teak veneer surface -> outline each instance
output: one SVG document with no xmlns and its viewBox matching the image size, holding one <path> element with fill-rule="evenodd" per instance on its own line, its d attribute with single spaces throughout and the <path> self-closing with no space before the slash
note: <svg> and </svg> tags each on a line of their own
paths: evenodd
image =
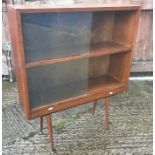
<svg viewBox="0 0 155 155">
<path fill-rule="evenodd" d="M 100 3 L 102 4 L 76 4 L 60 5 L 52 5 L 48 4 L 40 5 L 18 5 L 10 6 L 17 10 L 21 12 L 66 12 L 71 11 L 69 12 L 86 11 L 109 11 L 116 10 L 114 11 L 121 10 L 137 10 L 140 6 L 141 5 L 131 4 L 106 4 Z"/>
</svg>

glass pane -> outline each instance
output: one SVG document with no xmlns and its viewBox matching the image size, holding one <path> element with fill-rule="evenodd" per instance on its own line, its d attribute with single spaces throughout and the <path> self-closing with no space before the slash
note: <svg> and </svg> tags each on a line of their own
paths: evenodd
<svg viewBox="0 0 155 155">
<path fill-rule="evenodd" d="M 52 64 L 43 66 L 39 66 L 34 68 L 31 68 L 27 69 L 28 83 L 29 97 L 31 108 L 31 109 L 34 108 L 38 107 L 42 105 L 49 104 L 66 99 L 72 98 L 73 97 L 77 97 L 81 95 L 83 95 L 87 93 L 88 65 L 89 60 L 87 59 L 82 59 L 84 60 L 79 60 L 67 62 Z"/>
<path fill-rule="evenodd" d="M 91 29 L 92 15 L 90 12 L 83 12 L 77 13 L 71 12 L 73 13 L 26 13 L 22 14 L 22 27 L 25 52 L 25 58 L 27 63 L 39 60 L 43 60 L 53 58 L 63 57 L 68 56 L 88 53 L 89 52 L 90 40 Z"/>
</svg>

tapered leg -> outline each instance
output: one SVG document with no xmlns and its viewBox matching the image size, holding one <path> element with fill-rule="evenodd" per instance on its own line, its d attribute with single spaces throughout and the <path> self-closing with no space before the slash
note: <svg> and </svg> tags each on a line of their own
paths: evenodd
<svg viewBox="0 0 155 155">
<path fill-rule="evenodd" d="M 40 131 L 42 134 L 43 124 L 43 116 L 40 116 Z"/>
<path fill-rule="evenodd" d="M 92 114 L 94 115 L 96 109 L 97 101 L 96 99 L 93 104 L 93 110 Z"/>
<path fill-rule="evenodd" d="M 50 139 L 51 147 L 52 145 L 52 150 L 54 150 L 53 137 L 52 126 L 51 115 L 47 115 L 46 117 L 47 119 L 48 130 Z"/>
<path fill-rule="evenodd" d="M 109 98 L 107 97 L 105 98 L 105 102 L 106 116 L 106 129 L 109 129 Z"/>
</svg>

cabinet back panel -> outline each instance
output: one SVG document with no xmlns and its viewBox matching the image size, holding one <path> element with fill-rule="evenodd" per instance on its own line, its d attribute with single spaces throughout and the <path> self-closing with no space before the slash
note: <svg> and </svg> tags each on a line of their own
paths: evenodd
<svg viewBox="0 0 155 155">
<path fill-rule="evenodd" d="M 92 23 L 91 32 L 92 30 L 91 35 L 91 41 L 92 45 L 94 43 L 105 41 L 108 40 L 112 40 L 113 27 L 114 19 L 115 12 L 94 12 L 92 16 Z"/>
<path fill-rule="evenodd" d="M 50 65 L 46 65 L 27 69 L 28 88 L 29 92 L 29 97 L 31 109 L 47 104 L 50 104 L 59 101 L 86 94 L 87 93 L 88 73 L 88 64 L 89 60 L 87 59 L 84 59 L 80 60 L 72 61 L 68 62 L 58 63 Z"/>
<path fill-rule="evenodd" d="M 110 59 L 110 55 L 108 55 L 106 56 L 98 57 L 89 59 L 89 78 L 93 78 L 105 75 L 108 73 Z"/>
<path fill-rule="evenodd" d="M 90 12 L 85 12 L 75 13 L 71 12 L 73 13 L 26 13 L 22 14 L 22 26 L 23 38 L 25 55 L 25 59 L 26 63 L 32 62 L 35 61 L 48 59 L 52 58 L 56 58 L 68 56 L 82 54 L 87 53 L 89 52 L 90 42 L 91 29 L 92 15 Z"/>
</svg>

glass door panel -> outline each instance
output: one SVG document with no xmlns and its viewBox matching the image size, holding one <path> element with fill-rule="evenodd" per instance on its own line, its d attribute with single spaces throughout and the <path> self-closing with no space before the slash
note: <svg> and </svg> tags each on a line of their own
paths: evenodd
<svg viewBox="0 0 155 155">
<path fill-rule="evenodd" d="M 22 19 L 22 29 L 24 46 L 25 58 L 26 63 L 43 60 L 64 57 L 74 55 L 84 54 L 89 52 L 90 45 L 91 27 L 92 17 L 92 13 L 90 12 L 73 12 L 69 13 L 23 13 L 21 17 Z"/>
<path fill-rule="evenodd" d="M 58 63 L 30 68 L 27 69 L 27 76 L 28 84 L 29 98 L 31 109 L 39 107 L 43 105 L 49 104 L 79 96 L 84 95 L 87 93 L 88 81 L 88 72 L 89 60 L 87 59 L 84 59 L 80 60 L 66 62 Z"/>
</svg>

